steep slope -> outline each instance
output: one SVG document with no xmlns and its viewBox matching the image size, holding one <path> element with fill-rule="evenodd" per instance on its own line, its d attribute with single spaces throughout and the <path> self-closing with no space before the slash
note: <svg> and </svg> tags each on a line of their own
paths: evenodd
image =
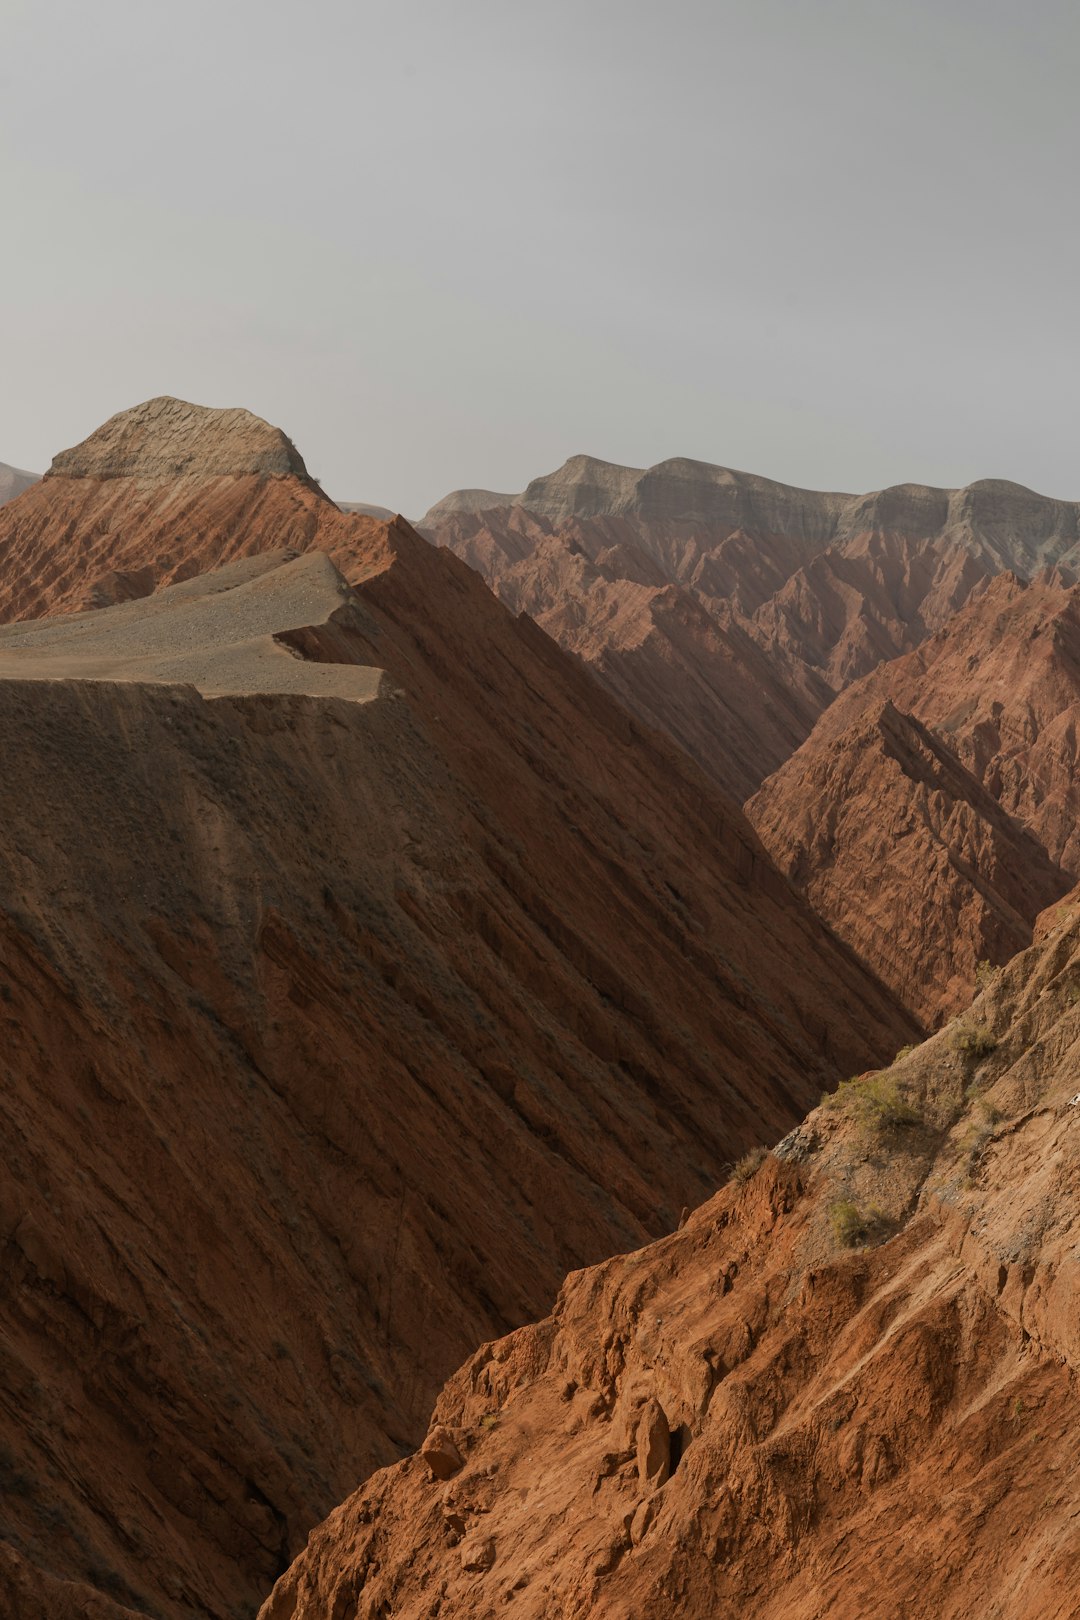
<svg viewBox="0 0 1080 1620">
<path fill-rule="evenodd" d="M 1007 811 L 1033 832 L 1057 863 L 1080 876 L 1080 779 L 1076 738 L 1080 707 L 1080 592 L 1055 572 L 1026 583 L 1010 573 L 998 576 L 984 595 L 912 655 L 877 673 L 865 691 L 886 692 L 930 725 Z"/>
<path fill-rule="evenodd" d="M 0 1215 L 7 1282 L 0 1308 L 0 1590 L 13 1616 L 96 1613 L 80 1585 L 143 1613 L 226 1617 L 249 1611 L 315 1522 L 367 1472 L 416 1443 L 439 1381 L 477 1342 L 546 1309 L 564 1270 L 668 1229 L 750 1142 L 788 1127 L 822 1086 L 909 1038 L 905 1016 L 772 868 L 740 811 L 661 738 L 642 731 L 528 619 L 514 620 L 464 565 L 397 524 L 342 514 L 297 472 L 270 470 L 240 471 L 268 445 L 261 426 L 235 421 L 238 465 L 210 446 L 204 477 L 165 402 L 163 440 L 121 421 L 114 440 L 19 499 L 3 520 L 23 600 L 39 563 L 38 599 L 69 605 L 119 562 L 137 564 L 143 589 L 228 553 L 228 569 L 90 614 L 15 625 L 0 633 L 0 1037 L 5 1168 Z M 311 550 L 280 556 L 302 513 Z"/>
<path fill-rule="evenodd" d="M 1077 725 L 1080 714 L 1080 592 L 1045 574 L 1030 584 L 1004 573 L 917 651 L 881 666 L 838 698 L 803 745 L 748 803 L 747 811 L 777 863 L 805 889 L 818 910 L 924 1018 L 956 1010 L 970 993 L 978 960 L 1001 963 L 1029 941 L 1036 914 L 1073 884 L 1080 873 Z M 882 713 L 923 740 L 913 750 L 878 746 Z M 932 754 L 938 763 L 929 774 L 917 761 Z"/>
<path fill-rule="evenodd" d="M 1073 578 L 1080 534 L 1077 504 L 1046 499 L 1018 486 L 989 480 L 955 492 L 908 485 L 862 497 L 806 491 L 702 463 L 676 459 L 642 471 L 576 456 L 555 474 L 534 481 L 518 496 L 462 490 L 434 506 L 421 530 L 469 561 L 505 600 L 527 607 L 569 650 L 588 660 L 640 717 L 667 730 L 721 781 L 744 780 L 748 791 L 779 765 L 838 691 L 885 660 L 913 649 L 1005 567 L 1027 575 L 1052 562 Z M 674 618 L 662 610 L 674 589 L 680 605 Z M 757 754 L 745 744 L 757 735 Z M 751 642 L 767 656 L 750 655 Z"/>
<path fill-rule="evenodd" d="M 625 533 L 617 539 L 613 524 L 586 526 L 575 520 L 556 533 L 541 519 L 519 510 L 513 514 L 513 533 L 529 551 L 500 570 L 474 548 L 451 546 L 486 577 L 512 612 L 526 612 L 566 649 L 581 658 L 630 712 L 674 739 L 695 761 L 741 801 L 805 739 L 829 694 L 822 685 L 806 693 L 789 689 L 750 634 L 729 614 L 709 613 L 692 590 L 670 583 L 661 566 Z"/>
<path fill-rule="evenodd" d="M 1080 931 L 1075 921 L 1014 961 L 975 1006 L 981 1026 L 957 1024 L 899 1060 L 891 1071 L 854 1082 L 664 1241 L 569 1277 L 551 1318 L 480 1350 L 445 1388 L 422 1453 L 375 1477 L 326 1521 L 263 1608 L 263 1620 L 322 1620 L 329 1614 L 492 1617 L 510 1612 L 526 1620 L 740 1616 L 740 1620 L 900 1620 L 1075 1620 L 1080 1579 L 1076 1303 L 1080 1151 Z"/>
<path fill-rule="evenodd" d="M 37 482 L 40 475 L 31 473 L 0 463 L 0 504 L 7 502 Z"/>
<path fill-rule="evenodd" d="M 1024 831 L 928 729 L 887 700 L 823 742 L 817 733 L 746 806 L 762 840 L 815 906 L 928 1026 L 968 1005 L 980 961 L 1003 962 L 1031 943 L 1035 916 L 1071 888 L 1071 882 L 1034 837 Z"/>
</svg>

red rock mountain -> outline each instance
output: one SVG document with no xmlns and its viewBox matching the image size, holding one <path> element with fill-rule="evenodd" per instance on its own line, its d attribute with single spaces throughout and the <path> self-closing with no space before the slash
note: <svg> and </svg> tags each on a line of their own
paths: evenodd
<svg viewBox="0 0 1080 1620">
<path fill-rule="evenodd" d="M 972 1025 L 953 1025 L 894 1065 L 849 1086 L 663 1241 L 570 1276 L 549 1318 L 479 1350 L 444 1389 L 423 1452 L 372 1478 L 325 1522 L 265 1605 L 261 1620 L 325 1620 L 325 1616 L 626 1619 L 879 1620 L 1075 1620 L 1080 1586 L 1076 1301 L 1080 1176 L 1080 932 L 1075 921 L 1014 961 L 975 1005 Z"/>
<path fill-rule="evenodd" d="M 515 609 L 529 611 L 565 648 L 584 658 L 638 717 L 669 732 L 717 780 L 746 796 L 782 764 L 835 694 L 879 663 L 918 645 L 1004 567 L 1028 574 L 1051 562 L 1071 571 L 1078 554 L 1080 506 L 1044 498 L 1013 484 L 986 481 L 954 492 L 909 485 L 862 497 L 806 491 L 698 462 L 676 459 L 642 471 L 576 456 L 555 474 L 533 481 L 520 496 L 461 490 L 435 506 L 422 521 L 422 531 L 468 560 Z"/>
<path fill-rule="evenodd" d="M 530 620 L 510 615 L 463 563 L 396 523 L 340 513 L 311 481 L 290 441 L 254 418 L 160 400 L 117 418 L 0 512 L 0 591 L 10 617 L 113 601 L 104 611 L 16 624 L 0 632 L 0 1037 L 5 1174 L 0 1189 L 5 1286 L 0 1304 L 0 1611 L 14 1620 L 151 1613 L 172 1619 L 249 1613 L 319 1518 L 370 1471 L 417 1444 L 439 1381 L 481 1341 L 547 1309 L 563 1272 L 666 1231 L 718 1182 L 724 1161 L 792 1126 L 823 1087 L 910 1039 L 911 1022 L 774 869 L 739 809 L 664 739 L 641 728 Z"/>
<path fill-rule="evenodd" d="M 1080 875 L 1080 790 L 1077 785 L 1077 728 L 1080 717 L 1080 591 L 1046 574 L 1029 584 L 1005 573 L 919 649 L 880 668 L 845 692 L 821 718 L 810 738 L 746 806 L 773 857 L 804 889 L 815 906 L 924 1020 L 957 1010 L 970 997 L 979 960 L 1001 963 L 1029 942 L 1036 915 L 1071 888 Z"/>
</svg>

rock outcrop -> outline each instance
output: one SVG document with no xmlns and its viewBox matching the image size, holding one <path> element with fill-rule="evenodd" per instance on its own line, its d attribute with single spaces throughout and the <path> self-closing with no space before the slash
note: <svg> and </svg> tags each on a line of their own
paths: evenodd
<svg viewBox="0 0 1080 1620">
<path fill-rule="evenodd" d="M 45 478 L 72 479 L 135 478 L 150 483 L 186 478 L 209 479 L 220 477 L 293 477 L 307 481 L 307 472 L 300 454 L 284 433 L 245 409 L 210 409 L 164 395 L 116 414 L 79 445 L 56 455 Z"/>
<path fill-rule="evenodd" d="M 3 1129 L 0 1478 L 5 1487 L 0 1586 L 11 1614 L 234 1616 L 266 1591 L 317 1521 L 366 1474 L 420 1443 L 438 1383 L 477 1343 L 546 1310 L 563 1272 L 666 1231 L 715 1184 L 724 1161 L 792 1126 L 822 1087 L 912 1038 L 911 1021 L 773 868 L 739 809 L 660 736 L 643 730 L 528 618 L 514 619 L 464 564 L 402 524 L 343 514 L 299 473 L 198 470 L 168 405 L 166 443 L 113 428 L 110 441 L 139 449 L 126 472 L 86 451 L 0 513 L 0 578 L 9 602 L 55 609 L 128 593 L 105 610 L 11 626 L 0 634 L 0 1034 Z M 428 1457 L 451 1469 L 458 1440 L 452 1425 Z M 492 1567 L 484 1538 L 462 1550 L 473 1570 Z"/>
<path fill-rule="evenodd" d="M 741 1620 L 860 1620 L 867 1615 L 935 1620 L 993 1613 L 1000 1620 L 1074 1620 L 1080 1576 L 1077 1383 L 1080 1349 L 1075 1310 L 1080 1169 L 1080 930 L 1075 920 L 1008 965 L 966 1019 L 901 1057 L 889 1071 L 855 1080 L 663 1241 L 569 1277 L 550 1318 L 481 1349 L 447 1385 L 434 1418 L 455 1435 L 464 1463 L 450 1480 L 433 1479 L 418 1456 L 377 1475 L 327 1519 L 266 1603 L 261 1620 L 324 1620 L 328 1614 L 439 1616 L 664 1620 L 738 1614 Z"/>
</svg>

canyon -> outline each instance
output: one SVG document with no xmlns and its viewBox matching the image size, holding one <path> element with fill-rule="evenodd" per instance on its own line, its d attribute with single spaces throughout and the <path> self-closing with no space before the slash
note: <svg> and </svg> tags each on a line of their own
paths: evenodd
<svg viewBox="0 0 1080 1620">
<path fill-rule="evenodd" d="M 1038 945 L 1013 960 L 961 1021 L 899 1059 L 888 1071 L 850 1083 L 704 1205 L 672 1236 L 568 1277 L 550 1317 L 477 1351 L 444 1390 L 421 1452 L 370 1480 L 332 1515 L 263 1607 L 262 1620 L 321 1620 L 326 1615 L 600 1617 L 737 1614 L 749 1620 L 922 1616 L 1066 1620 L 1075 1615 L 1080 1549 L 1076 1535 L 1077 1193 L 1080 1188 L 1080 931 L 1077 908 Z"/>
<path fill-rule="evenodd" d="M 413 526 L 382 508 L 329 501 L 287 434 L 243 410 L 215 410 L 163 396 L 117 414 L 0 505 L 0 1019 L 5 1176 L 0 1186 L 0 1609 L 12 1619 L 390 1620 L 700 1616 L 1071 1620 L 1080 1562 L 1074 1530 L 1080 938 L 1076 747 L 1080 630 L 1078 506 L 992 480 L 951 492 L 912 484 L 866 496 L 818 493 L 687 460 L 634 470 L 579 456 L 517 495 L 457 490 Z"/>
<path fill-rule="evenodd" d="M 287 438 L 254 418 L 159 400 L 116 418 L 0 511 L 0 574 L 9 625 L 0 632 L 0 724 L 4 741 L 0 942 L 6 1170 L 0 1214 L 5 1268 L 1 1447 L 6 1486 L 0 1593 L 12 1617 L 64 1612 L 231 1616 L 252 1611 L 319 1521 L 366 1474 L 417 1445 L 440 1383 L 478 1343 L 544 1312 L 565 1272 L 673 1229 L 744 1151 L 795 1124 L 822 1089 L 916 1037 L 918 1025 L 774 868 L 739 808 L 661 736 L 641 728 L 529 619 L 512 616 L 463 563 L 396 522 L 340 512 L 316 487 Z"/>
</svg>

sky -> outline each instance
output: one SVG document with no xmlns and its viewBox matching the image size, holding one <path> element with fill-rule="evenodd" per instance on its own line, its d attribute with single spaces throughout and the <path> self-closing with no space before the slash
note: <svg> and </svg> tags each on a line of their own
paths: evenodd
<svg viewBox="0 0 1080 1620">
<path fill-rule="evenodd" d="M 579 452 L 637 466 L 686 455 L 814 487 L 860 491 L 909 480 L 953 486 L 980 477 L 1009 477 L 1057 497 L 1079 498 L 1080 174 L 1080 7 L 1070 0 L 309 0 L 0 0 L 0 295 L 7 322 L 0 352 L 0 460 L 37 471 L 116 411 L 163 392 L 210 405 L 244 405 L 285 429 L 335 498 L 379 502 L 414 517 L 456 486 L 513 491 Z"/>
</svg>

